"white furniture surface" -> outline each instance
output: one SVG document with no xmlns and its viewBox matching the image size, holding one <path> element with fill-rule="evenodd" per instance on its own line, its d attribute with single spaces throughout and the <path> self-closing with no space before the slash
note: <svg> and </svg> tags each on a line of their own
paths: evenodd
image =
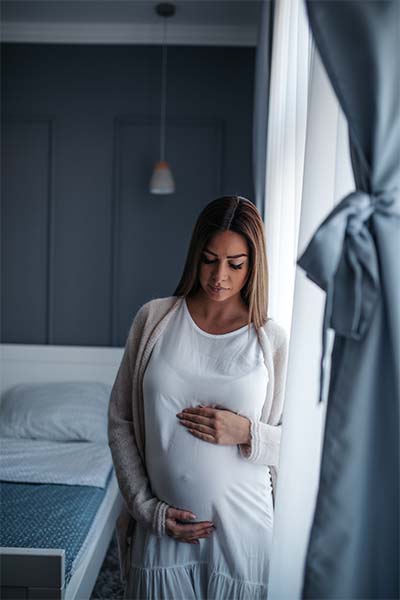
<svg viewBox="0 0 400 600">
<path fill-rule="evenodd" d="M 0 548 L 1 596 L 3 600 L 19 598 L 30 600 L 89 600 L 114 530 L 116 519 L 122 506 L 122 499 L 119 492 L 114 471 L 105 495 L 77 558 L 76 566 L 68 585 L 64 587 L 65 549 L 5 548 Z M 112 384 L 115 379 L 123 354 L 123 348 L 57 346 L 39 345 L 0 344 L 0 401 L 6 391 L 15 384 L 22 383 L 66 381 L 97 381 Z"/>
</svg>

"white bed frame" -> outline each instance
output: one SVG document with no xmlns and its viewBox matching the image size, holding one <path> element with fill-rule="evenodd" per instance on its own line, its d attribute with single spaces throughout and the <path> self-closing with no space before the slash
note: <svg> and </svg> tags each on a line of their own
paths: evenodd
<svg viewBox="0 0 400 600">
<path fill-rule="evenodd" d="M 67 586 L 64 585 L 65 577 L 65 549 L 0 548 L 0 588 L 2 600 L 14 600 L 18 599 L 31 600 L 89 600 L 113 533 L 116 519 L 122 506 L 122 499 L 119 492 L 114 471 L 106 493 L 82 547 L 81 556 Z M 0 401 L 6 391 L 16 383 L 70 381 L 97 381 L 112 384 L 115 379 L 123 354 L 123 348 L 4 344 L 0 344 Z"/>
</svg>

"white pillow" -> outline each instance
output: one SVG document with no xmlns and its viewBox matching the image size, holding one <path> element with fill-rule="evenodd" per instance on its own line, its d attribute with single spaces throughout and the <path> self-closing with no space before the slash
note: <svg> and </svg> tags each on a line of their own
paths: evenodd
<svg viewBox="0 0 400 600">
<path fill-rule="evenodd" d="M 17 384 L 7 391 L 0 404 L 0 437 L 37 439 L 55 441 L 82 441 L 107 442 L 107 416 L 109 400 L 112 386 L 98 382 L 51 382 L 39 383 Z"/>
</svg>

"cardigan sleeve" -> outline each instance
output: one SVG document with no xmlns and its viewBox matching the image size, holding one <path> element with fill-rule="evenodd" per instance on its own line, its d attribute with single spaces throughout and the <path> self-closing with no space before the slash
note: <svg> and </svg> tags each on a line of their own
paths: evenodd
<svg viewBox="0 0 400 600">
<path fill-rule="evenodd" d="M 158 538 L 165 534 L 165 514 L 169 505 L 153 495 L 145 467 L 139 454 L 135 438 L 132 406 L 136 399 L 136 394 L 133 384 L 133 367 L 137 358 L 138 351 L 144 320 L 144 314 L 143 305 L 136 315 L 130 330 L 121 363 L 114 383 L 111 392 L 108 414 L 108 439 L 119 487 L 127 508 L 135 520 L 140 522 L 152 531 Z"/>
<path fill-rule="evenodd" d="M 276 349 L 273 353 L 273 363 L 274 375 L 273 382 L 272 403 L 268 423 L 250 418 L 250 444 L 239 444 L 240 453 L 243 458 L 255 463 L 277 468 L 279 461 L 280 442 L 281 438 L 283 406 L 286 372 L 288 348 L 287 336 L 283 329 L 280 328 L 280 339 Z"/>
</svg>

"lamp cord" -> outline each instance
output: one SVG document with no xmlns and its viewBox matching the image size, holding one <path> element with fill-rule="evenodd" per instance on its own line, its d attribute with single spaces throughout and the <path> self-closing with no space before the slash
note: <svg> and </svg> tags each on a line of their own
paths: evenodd
<svg viewBox="0 0 400 600">
<path fill-rule="evenodd" d="M 167 51 L 166 36 L 167 18 L 164 16 L 163 35 L 162 58 L 162 81 L 161 88 L 162 86 L 161 101 L 161 108 L 160 115 L 161 113 L 160 134 L 160 160 L 163 161 L 165 160 L 165 141 L 166 137 L 165 133 L 166 127 L 166 97 L 167 75 Z"/>
</svg>

